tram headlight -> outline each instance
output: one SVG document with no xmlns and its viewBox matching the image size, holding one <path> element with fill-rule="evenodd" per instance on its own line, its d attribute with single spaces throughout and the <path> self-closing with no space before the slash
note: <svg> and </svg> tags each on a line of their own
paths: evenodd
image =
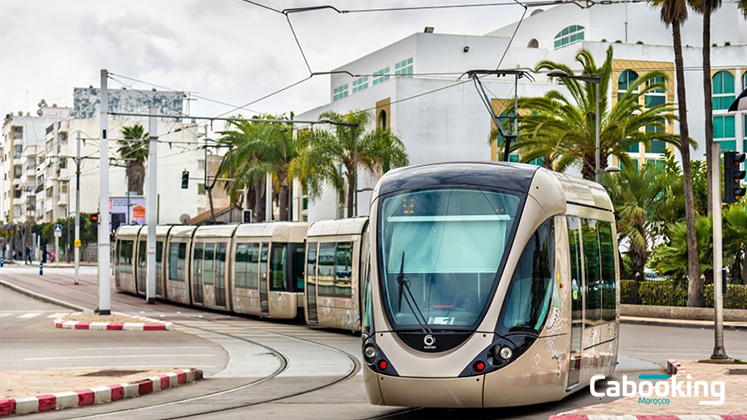
<svg viewBox="0 0 747 420">
<path fill-rule="evenodd" d="M 499 354 L 501 358 L 507 361 L 510 360 L 513 355 L 513 352 L 509 347 L 505 346 L 500 349 Z"/>
<path fill-rule="evenodd" d="M 378 353 L 376 347 L 373 343 L 370 343 L 365 345 L 363 353 L 367 363 L 372 364 L 375 362 L 377 354 Z"/>
</svg>

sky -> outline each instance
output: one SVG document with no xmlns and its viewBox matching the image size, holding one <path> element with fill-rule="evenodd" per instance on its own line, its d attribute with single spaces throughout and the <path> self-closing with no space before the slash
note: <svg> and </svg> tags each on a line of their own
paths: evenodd
<svg viewBox="0 0 747 420">
<path fill-rule="evenodd" d="M 117 76 L 125 76 L 237 105 L 244 104 L 306 77 L 308 71 L 284 16 L 239 0 L 0 0 L 0 109 L 3 115 L 20 111 L 34 112 L 40 99 L 63 106 L 72 106 L 73 87 L 100 86 L 100 69 L 105 68 L 115 75 L 109 87 L 121 88 L 120 80 L 135 89 L 148 89 L 152 87 Z M 482 35 L 519 19 L 522 9 L 518 6 L 345 14 L 324 10 L 292 15 L 291 20 L 313 71 L 328 71 L 431 26 L 439 33 Z M 250 107 L 253 111 L 272 113 L 302 112 L 329 102 L 329 76 L 319 76 L 294 88 Z M 277 9 L 327 4 L 346 9 L 395 6 L 475 3 L 475 0 L 264 0 L 264 4 Z M 191 115 L 215 115 L 229 111 L 229 107 L 198 99 L 190 102 Z"/>
</svg>

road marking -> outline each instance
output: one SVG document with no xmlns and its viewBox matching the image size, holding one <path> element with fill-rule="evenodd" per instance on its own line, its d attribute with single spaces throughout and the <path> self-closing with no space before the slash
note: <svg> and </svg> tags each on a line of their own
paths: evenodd
<svg viewBox="0 0 747 420">
<path fill-rule="evenodd" d="M 100 369 L 114 369 L 114 370 L 126 368 L 130 369 L 135 368 L 162 369 L 168 370 L 174 368 L 171 366 L 167 367 L 163 365 L 141 365 L 137 364 L 133 365 L 122 365 L 118 364 L 116 368 L 114 368 L 110 365 L 94 365 L 84 366 L 62 367 L 55 367 L 45 368 L 42 370 L 67 370 Z M 189 366 L 195 368 L 217 368 L 212 365 L 194 365 L 190 364 Z"/>
<path fill-rule="evenodd" d="M 216 357 L 216 355 L 210 354 L 150 354 L 148 355 L 114 355 L 92 356 L 78 356 L 56 357 L 27 358 L 22 359 L 25 361 L 57 360 L 91 359 L 101 359 L 124 358 L 137 358 L 160 357 L 173 357 L 177 358 L 182 357 Z"/>
<path fill-rule="evenodd" d="M 10 316 L 13 314 L 11 313 L 0 313 L 0 318 Z"/>
<path fill-rule="evenodd" d="M 23 319 L 28 319 L 33 318 L 37 316 L 41 315 L 41 313 L 26 313 L 26 314 L 18 316 L 18 318 Z"/>
<path fill-rule="evenodd" d="M 29 312 L 28 308 L 27 310 L 8 310 L 0 311 L 0 313 L 7 313 L 11 314 L 16 313 L 27 313 Z M 51 313 L 58 312 L 58 308 L 57 310 L 35 310 L 35 312 L 44 313 Z"/>
<path fill-rule="evenodd" d="M 55 313 L 47 316 L 48 319 L 53 318 L 60 318 L 65 316 L 69 314 L 69 313 L 65 312 L 67 313 Z"/>
<path fill-rule="evenodd" d="M 206 349 L 212 347 L 206 346 L 180 346 L 178 347 L 168 346 L 166 347 L 96 347 L 80 348 L 76 349 L 81 351 L 90 350 L 94 351 L 97 350 L 159 350 L 182 349 Z"/>
</svg>

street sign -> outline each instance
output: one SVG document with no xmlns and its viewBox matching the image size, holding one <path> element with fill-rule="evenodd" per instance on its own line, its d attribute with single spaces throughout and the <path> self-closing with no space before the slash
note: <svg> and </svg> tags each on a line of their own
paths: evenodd
<svg viewBox="0 0 747 420">
<path fill-rule="evenodd" d="M 77 247 L 81 247 L 81 240 L 77 239 L 74 242 L 74 246 Z"/>
<path fill-rule="evenodd" d="M 62 227 L 60 224 L 56 224 L 54 227 L 54 236 L 57 237 L 61 237 L 62 235 Z"/>
</svg>

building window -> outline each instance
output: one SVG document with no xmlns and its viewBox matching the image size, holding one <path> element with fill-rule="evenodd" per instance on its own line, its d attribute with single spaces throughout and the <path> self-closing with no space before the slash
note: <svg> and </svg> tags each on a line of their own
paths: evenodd
<svg viewBox="0 0 747 420">
<path fill-rule="evenodd" d="M 555 36 L 554 44 L 555 50 L 572 44 L 584 40 L 584 27 L 579 25 L 572 25 L 565 28 L 561 31 Z"/>
<path fill-rule="evenodd" d="M 202 170 L 204 171 L 206 167 L 206 163 L 205 159 L 198 159 L 197 162 L 198 166 L 198 170 Z"/>
<path fill-rule="evenodd" d="M 618 101 L 624 97 L 628 90 L 637 79 L 639 74 L 631 70 L 624 70 L 620 75 L 618 79 Z"/>
<path fill-rule="evenodd" d="M 665 163 L 666 162 L 662 160 L 652 159 L 646 159 L 646 165 L 654 165 L 658 168 L 660 169 L 664 169 Z"/>
<path fill-rule="evenodd" d="M 364 76 L 353 81 L 353 93 L 356 93 L 363 90 L 368 88 L 368 76 Z"/>
<path fill-rule="evenodd" d="M 413 58 L 409 58 L 395 64 L 395 76 L 412 77 L 413 71 Z"/>
<path fill-rule="evenodd" d="M 713 131 L 715 141 L 719 141 L 723 150 L 729 150 L 736 151 L 735 124 L 735 115 L 721 115 L 719 116 L 714 116 L 713 119 L 714 133 Z"/>
<path fill-rule="evenodd" d="M 348 84 L 346 84 L 338 87 L 333 90 L 333 101 L 335 101 L 339 100 L 348 96 Z"/>
<path fill-rule="evenodd" d="M 377 128 L 382 129 L 386 129 L 388 125 L 387 124 L 387 113 L 385 110 L 381 110 L 378 115 Z"/>
<path fill-rule="evenodd" d="M 713 110 L 727 110 L 735 98 L 735 82 L 734 77 L 730 72 L 724 71 L 720 71 L 714 75 L 712 79 L 713 101 Z"/>
<path fill-rule="evenodd" d="M 387 67 L 383 69 L 378 71 L 373 74 L 373 85 L 378 85 L 376 84 L 382 83 L 390 79 L 390 67 Z"/>
<path fill-rule="evenodd" d="M 198 190 L 198 194 L 201 195 L 205 195 L 206 190 L 205 188 L 205 184 L 203 183 L 199 183 L 197 184 Z"/>
<path fill-rule="evenodd" d="M 535 48 L 533 49 L 539 48 L 539 44 L 538 40 L 533 38 L 533 39 L 530 40 L 527 46 L 527 48 Z"/>
<path fill-rule="evenodd" d="M 22 155 L 22 145 L 14 145 L 14 151 L 13 158 L 16 159 L 20 159 Z"/>
<path fill-rule="evenodd" d="M 646 108 L 651 108 L 662 105 L 666 104 L 666 91 L 664 88 L 660 88 L 656 88 L 651 90 L 646 94 L 645 99 L 645 104 Z M 664 77 L 657 77 L 648 81 L 646 85 L 659 84 L 665 85 L 666 81 L 665 81 Z"/>
<path fill-rule="evenodd" d="M 67 144 L 68 137 L 67 133 L 60 133 L 59 136 L 59 142 L 64 145 L 65 144 Z"/>
<path fill-rule="evenodd" d="M 14 178 L 20 178 L 22 174 L 22 165 L 20 164 L 15 164 L 14 167 L 13 174 L 14 172 Z"/>
<path fill-rule="evenodd" d="M 23 137 L 23 127 L 15 126 L 13 128 L 13 139 L 17 140 L 21 140 Z"/>
</svg>

